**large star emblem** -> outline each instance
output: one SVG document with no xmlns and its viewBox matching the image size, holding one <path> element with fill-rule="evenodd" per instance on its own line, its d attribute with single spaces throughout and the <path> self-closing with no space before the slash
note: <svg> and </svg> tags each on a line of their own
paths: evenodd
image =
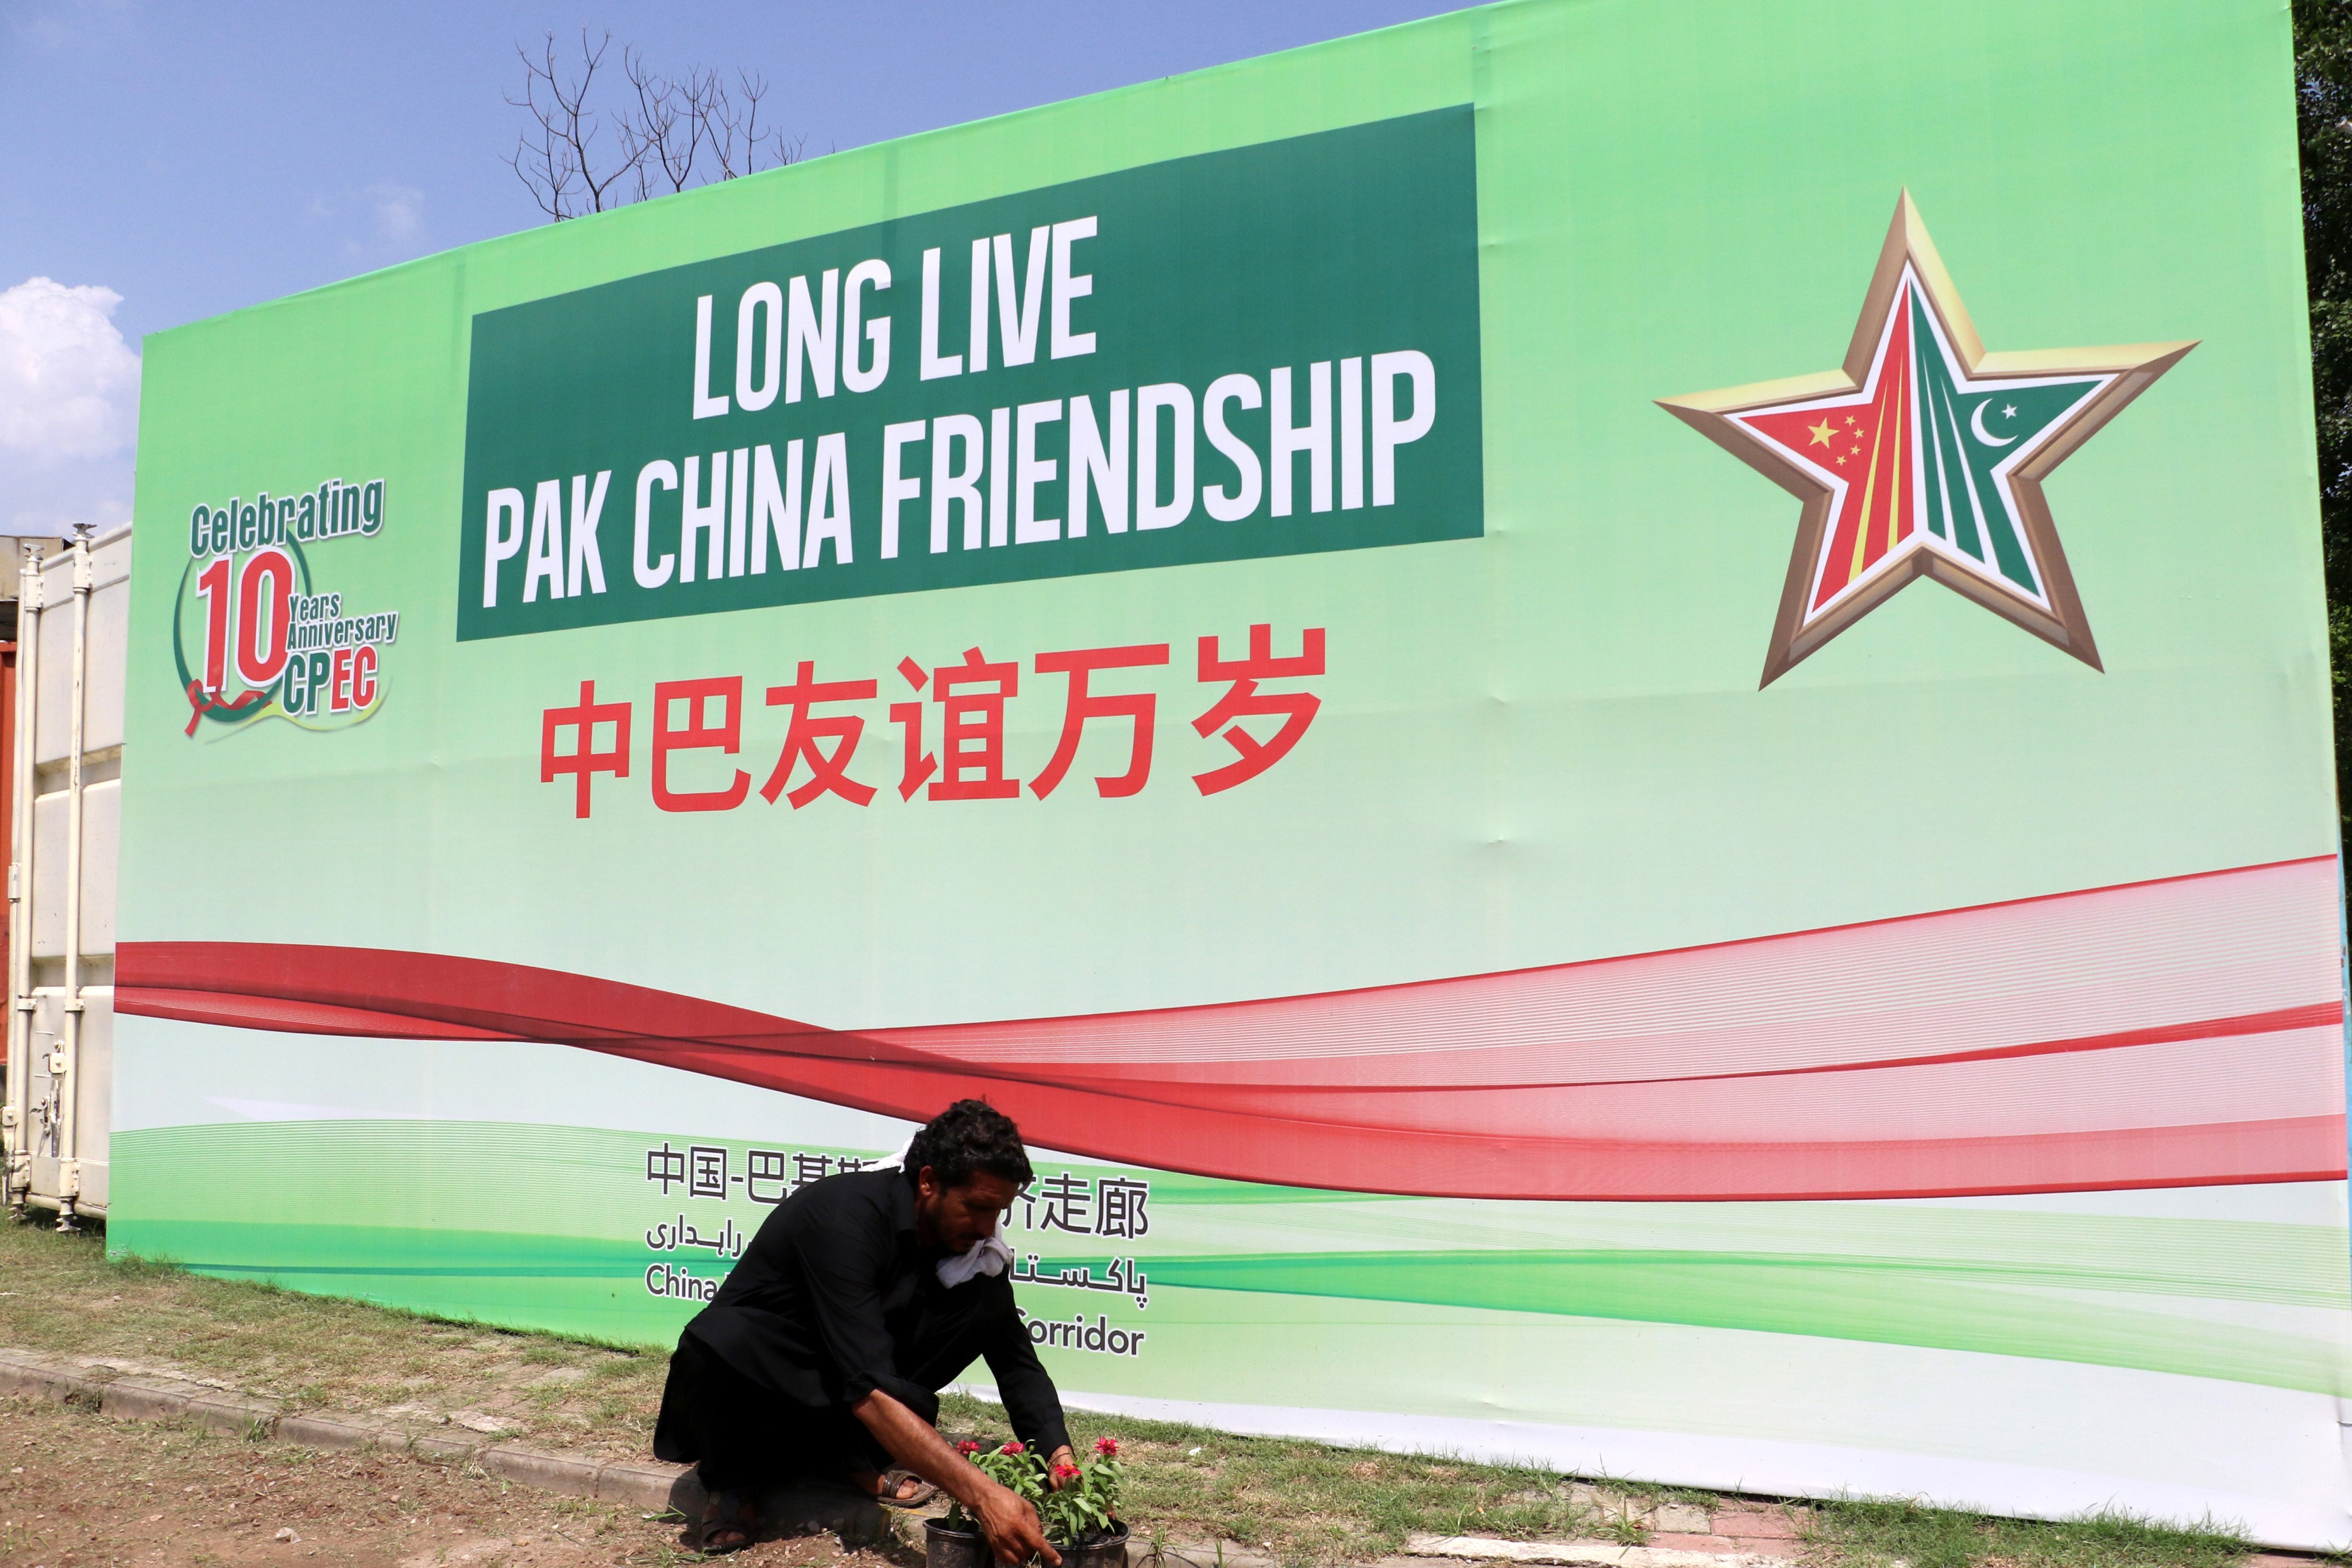
<svg viewBox="0 0 2352 1568">
<path fill-rule="evenodd" d="M 2098 669 L 2101 664 L 2041 482 L 2095 431 L 2195 346 L 2194 341 L 2097 349 L 1986 353 L 1907 191 L 1902 194 L 1843 366 L 1836 371 L 1658 401 L 1666 408 L 1803 500 L 1803 510 L 1760 684 L 1766 687 L 1918 576 L 1930 576 Z"/>
</svg>

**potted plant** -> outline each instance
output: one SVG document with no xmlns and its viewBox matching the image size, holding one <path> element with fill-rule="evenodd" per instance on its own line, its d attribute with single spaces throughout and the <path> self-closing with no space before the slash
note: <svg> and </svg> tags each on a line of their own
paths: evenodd
<svg viewBox="0 0 2352 1568">
<path fill-rule="evenodd" d="M 1105 1436 L 1096 1440 L 1092 1452 L 1076 1464 L 1058 1467 L 1049 1477 L 1052 1486 L 1038 1504 L 1047 1539 L 1064 1557 L 1064 1568 L 1125 1568 L 1129 1527 L 1118 1515 L 1124 1473 L 1118 1439 Z"/>
<path fill-rule="evenodd" d="M 1046 1459 L 1015 1440 L 992 1448 L 969 1439 L 957 1447 L 969 1461 L 1036 1508 L 1047 1540 L 1061 1555 L 1065 1568 L 1124 1568 L 1129 1527 L 1118 1516 L 1124 1471 L 1117 1438 L 1104 1436 L 1080 1462 L 1048 1472 Z M 944 1519 L 926 1522 L 928 1568 L 995 1568 L 985 1537 L 960 1503 L 951 1503 Z"/>
</svg>

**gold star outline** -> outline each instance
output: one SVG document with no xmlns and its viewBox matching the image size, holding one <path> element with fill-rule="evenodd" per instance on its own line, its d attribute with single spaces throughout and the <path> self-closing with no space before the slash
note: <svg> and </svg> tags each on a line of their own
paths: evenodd
<svg viewBox="0 0 2352 1568">
<path fill-rule="evenodd" d="M 1767 687 L 1918 576 L 1931 576 L 2096 669 L 2103 668 L 2041 483 L 2066 458 L 2196 346 L 2195 340 L 2085 349 L 1987 352 L 1907 191 L 1901 194 L 1843 362 L 1838 370 L 1658 400 L 1658 404 L 1801 500 L 1802 511 L 1759 686 Z M 1859 394 L 1864 387 L 1889 314 L 1898 299 L 1906 261 L 1971 381 L 2007 377 L 2112 376 L 2107 385 L 2084 402 L 2010 473 L 2011 490 L 2045 578 L 2048 609 L 1951 564 L 1932 550 L 1915 549 L 1902 563 L 1809 625 L 1805 620 L 1807 594 L 1823 533 L 1831 522 L 1835 491 L 1752 436 L 1731 417 L 1780 405 Z"/>
</svg>

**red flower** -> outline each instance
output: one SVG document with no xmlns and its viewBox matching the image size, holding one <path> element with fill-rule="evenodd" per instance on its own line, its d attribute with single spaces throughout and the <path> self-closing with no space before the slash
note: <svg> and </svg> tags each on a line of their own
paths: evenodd
<svg viewBox="0 0 2352 1568">
<path fill-rule="evenodd" d="M 1024 1446 L 1017 1441 L 1008 1441 L 1000 1447 L 999 1452 L 1005 1455 L 1019 1455 L 1026 1452 Z"/>
<path fill-rule="evenodd" d="M 1082 1473 L 1078 1467 L 1066 1463 L 1055 1466 L 1052 1474 L 1055 1481 L 1066 1481 L 1078 1478 Z"/>
<path fill-rule="evenodd" d="M 967 1456 L 975 1455 L 982 1451 L 983 1446 L 976 1440 L 967 1439 L 960 1442 L 956 1445 L 956 1451 L 960 1454 Z"/>
<path fill-rule="evenodd" d="M 1114 1437 L 1107 1436 L 1097 1438 L 1094 1448 L 1097 1453 L 1108 1458 L 1117 1456 L 1119 1451 L 1119 1442 Z"/>
</svg>

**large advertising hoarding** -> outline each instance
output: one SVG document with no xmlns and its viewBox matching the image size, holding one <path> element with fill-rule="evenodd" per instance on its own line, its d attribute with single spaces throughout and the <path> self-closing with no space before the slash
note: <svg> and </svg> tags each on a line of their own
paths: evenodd
<svg viewBox="0 0 2352 1568">
<path fill-rule="evenodd" d="M 860 151 L 461 250 L 155 338 L 146 354 L 124 816 L 112 1246 L 301 1289 L 651 1344 L 667 1341 L 794 1186 L 881 1157 L 950 1098 L 983 1094 L 1023 1121 L 1042 1172 L 1012 1216 L 1022 1305 L 1061 1385 L 1085 1405 L 1757 1490 L 1905 1492 L 2023 1512 L 2214 1513 L 2284 1543 L 2352 1540 L 2344 1445 L 2347 1258 L 2339 896 L 2286 15 L 2273 2 L 1896 8 L 1840 1 L 1808 8 L 1596 2 L 1493 7 Z"/>
</svg>

